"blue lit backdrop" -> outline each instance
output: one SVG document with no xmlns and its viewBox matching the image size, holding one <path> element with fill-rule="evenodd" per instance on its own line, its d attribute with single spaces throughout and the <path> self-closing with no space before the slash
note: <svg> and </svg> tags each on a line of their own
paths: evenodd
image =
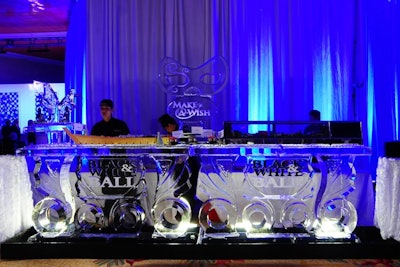
<svg viewBox="0 0 400 267">
<path fill-rule="evenodd" d="M 368 167 L 374 173 L 378 156 L 383 155 L 383 142 L 399 139 L 399 79 L 398 74 L 400 38 L 400 5 L 395 1 L 380 0 L 372 1 L 314 1 L 288 0 L 284 1 L 262 0 L 215 1 L 207 0 L 170 1 L 160 0 L 156 6 L 150 1 L 114 1 L 98 0 L 94 6 L 90 1 L 80 0 L 74 2 L 71 12 L 71 24 L 68 32 L 66 78 L 67 88 L 77 88 L 82 100 L 82 108 L 76 116 L 77 120 L 87 121 L 89 128 L 99 119 L 98 102 L 103 97 L 112 97 L 118 108 L 114 114 L 126 120 L 133 133 L 152 134 L 160 130 L 156 120 L 161 113 L 165 112 L 168 100 L 161 92 L 157 81 L 158 65 L 162 58 L 168 55 L 189 66 L 197 66 L 216 55 L 224 56 L 229 63 L 230 81 L 225 90 L 213 98 L 219 108 L 218 115 L 214 117 L 213 128 L 220 131 L 223 120 L 307 120 L 309 109 L 320 109 L 323 120 L 362 120 L 365 144 L 374 148 L 374 154 Z"/>
</svg>

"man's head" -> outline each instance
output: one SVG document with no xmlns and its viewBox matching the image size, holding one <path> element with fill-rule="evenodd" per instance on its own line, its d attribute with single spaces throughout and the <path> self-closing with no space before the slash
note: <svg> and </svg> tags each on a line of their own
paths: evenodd
<svg viewBox="0 0 400 267">
<path fill-rule="evenodd" d="M 108 121 L 111 119 L 114 105 L 112 100 L 108 99 L 104 99 L 100 102 L 100 106 L 101 114 L 103 118 L 103 120 Z"/>
<path fill-rule="evenodd" d="M 316 110 L 311 110 L 309 113 L 310 120 L 313 121 L 320 121 L 320 111 Z"/>
<path fill-rule="evenodd" d="M 163 128 L 164 128 L 166 132 L 171 133 L 174 131 L 178 130 L 178 125 L 174 118 L 167 114 L 165 114 L 160 117 L 159 118 L 158 120 Z"/>
</svg>

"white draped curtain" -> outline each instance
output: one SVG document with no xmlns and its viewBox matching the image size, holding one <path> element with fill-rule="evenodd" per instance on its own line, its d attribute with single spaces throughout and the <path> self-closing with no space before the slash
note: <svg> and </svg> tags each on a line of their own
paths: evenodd
<svg viewBox="0 0 400 267">
<path fill-rule="evenodd" d="M 0 156 L 0 204 L 2 208 L 0 210 L 0 243 L 15 236 L 15 235 L 23 232 L 32 227 L 33 198 L 32 194 L 30 177 L 28 171 L 28 167 L 24 157 L 4 155 Z"/>
<path fill-rule="evenodd" d="M 133 134 L 154 134 L 161 129 L 156 119 L 166 111 L 168 100 L 158 80 L 159 64 L 164 57 L 171 57 L 190 67 L 196 67 L 214 56 L 223 56 L 229 64 L 229 81 L 225 89 L 212 98 L 220 110 L 213 120 L 213 128 L 220 131 L 224 120 L 306 120 L 310 109 L 320 109 L 323 120 L 362 120 L 365 144 L 375 148 L 370 168 L 376 167 L 377 156 L 382 155 L 383 142 L 398 139 L 399 87 L 400 6 L 397 0 L 378 0 L 374 1 L 348 0 L 329 1 L 325 0 L 151 0 L 77 0 L 72 3 L 67 43 L 66 88 L 77 88 L 81 101 L 75 115 L 76 120 L 86 122 L 89 128 L 100 118 L 98 106 L 101 99 L 110 97 L 115 103 L 115 116 L 126 121 Z"/>
</svg>

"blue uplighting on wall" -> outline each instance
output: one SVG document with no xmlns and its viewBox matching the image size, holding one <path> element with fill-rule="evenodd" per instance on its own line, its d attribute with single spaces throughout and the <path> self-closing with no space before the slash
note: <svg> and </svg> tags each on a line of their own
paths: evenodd
<svg viewBox="0 0 400 267">
<path fill-rule="evenodd" d="M 398 140 L 400 139 L 399 130 L 399 102 L 398 89 L 399 91 L 398 84 L 398 80 L 397 78 L 398 74 L 398 70 L 396 65 L 396 68 L 394 80 L 394 102 L 395 100 L 394 107 L 395 105 L 393 120 L 394 118 L 393 124 L 395 128 L 395 139 Z"/>
<path fill-rule="evenodd" d="M 87 80 L 86 71 L 83 71 L 82 76 L 82 93 L 81 91 L 82 97 L 82 123 L 86 125 L 87 123 L 87 118 L 86 109 L 87 105 L 86 96 L 86 88 Z M 83 69 L 86 70 L 86 56 L 83 56 Z"/>
<path fill-rule="evenodd" d="M 272 54 L 270 45 L 261 45 L 259 50 L 255 49 L 252 54 L 251 57 L 249 69 L 249 92 L 248 90 L 249 97 L 248 104 L 249 108 L 248 113 L 248 120 L 253 121 L 259 121 L 274 120 L 274 81 L 272 63 Z M 267 130 L 265 125 L 251 125 L 249 131 L 252 133 L 262 130 Z"/>
<path fill-rule="evenodd" d="M 263 16 L 262 12 L 258 12 L 259 16 L 255 16 L 254 19 L 250 25 L 257 25 L 252 35 L 250 36 L 248 45 L 249 47 L 248 88 L 248 121 L 263 121 L 274 120 L 275 101 L 274 100 L 274 81 L 273 58 L 271 31 L 270 27 L 266 27 L 262 24 Z M 249 133 L 254 133 L 263 130 L 267 130 L 265 125 L 253 125 L 249 126 Z"/>
<path fill-rule="evenodd" d="M 323 39 L 320 49 L 315 51 L 314 58 L 313 81 L 313 103 L 314 109 L 321 111 L 321 120 L 332 120 L 333 108 L 332 102 L 333 88 L 332 78 L 333 76 L 331 66 L 330 49 L 330 41 L 328 35 L 324 41 Z"/>
<path fill-rule="evenodd" d="M 86 8 L 86 0 L 81 0 L 79 1 L 72 1 L 71 4 L 69 14 L 69 28 L 67 34 L 66 50 L 65 73 L 65 84 L 66 94 L 71 89 L 75 89 L 76 95 L 76 108 L 73 113 L 72 121 L 86 124 L 87 117 L 86 86 L 87 84 L 86 79 L 87 61 L 86 63 L 87 45 L 86 21 L 87 17 Z"/>
<path fill-rule="evenodd" d="M 372 141 L 373 125 L 374 127 L 373 121 L 375 109 L 374 92 L 374 74 L 372 64 L 371 48 L 368 45 L 368 75 L 367 92 L 367 96 L 369 108 L 367 110 L 367 124 L 368 142 L 368 146 L 372 146 Z"/>
</svg>

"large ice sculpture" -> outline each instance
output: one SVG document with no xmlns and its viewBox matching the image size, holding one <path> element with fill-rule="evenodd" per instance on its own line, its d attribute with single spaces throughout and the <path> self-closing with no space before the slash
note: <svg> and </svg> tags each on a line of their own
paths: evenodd
<svg viewBox="0 0 400 267">
<path fill-rule="evenodd" d="M 191 207 L 182 196 L 191 186 L 188 180 L 191 173 L 186 163 L 188 156 L 187 147 L 179 148 L 160 146 L 133 146 L 128 150 L 124 147 L 112 146 L 63 146 L 48 145 L 27 148 L 26 153 L 33 188 L 35 203 L 33 219 L 35 229 L 42 236 L 47 238 L 61 236 L 96 236 L 100 235 L 134 237 L 140 236 L 144 227 L 148 231 L 154 227 L 155 236 L 174 238 L 185 235 L 190 224 L 191 214 Z"/>
</svg>

